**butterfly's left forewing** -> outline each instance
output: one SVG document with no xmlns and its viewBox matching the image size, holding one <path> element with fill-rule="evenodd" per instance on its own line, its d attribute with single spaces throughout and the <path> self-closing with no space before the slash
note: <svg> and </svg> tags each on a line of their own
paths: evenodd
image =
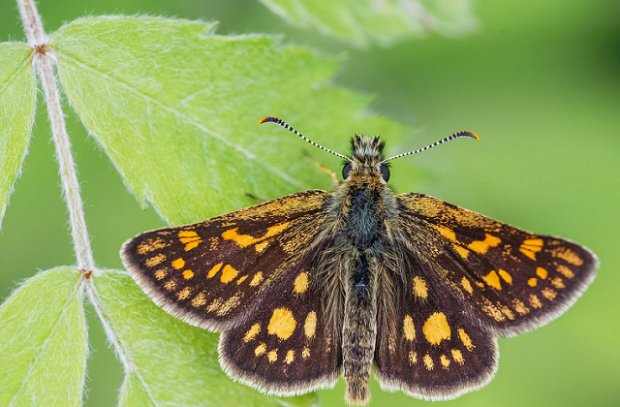
<svg viewBox="0 0 620 407">
<path fill-rule="evenodd" d="M 323 205 L 329 193 L 317 190 L 310 190 L 281 198 L 195 224 L 161 229 L 143 233 L 125 243 L 121 252 L 125 265 L 132 276 L 157 304 L 173 315 L 195 325 L 215 331 L 224 331 L 242 323 L 256 310 L 274 284 L 291 273 L 291 268 L 302 254 L 314 245 L 326 219 Z"/>
</svg>

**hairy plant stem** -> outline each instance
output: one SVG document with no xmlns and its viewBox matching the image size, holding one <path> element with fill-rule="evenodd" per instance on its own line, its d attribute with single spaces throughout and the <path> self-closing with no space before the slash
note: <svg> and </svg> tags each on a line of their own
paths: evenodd
<svg viewBox="0 0 620 407">
<path fill-rule="evenodd" d="M 86 271 L 94 271 L 95 265 L 85 221 L 83 206 L 68 134 L 53 65 L 55 61 L 47 48 L 48 37 L 45 32 L 35 4 L 33 0 L 17 0 L 29 46 L 33 47 L 33 64 L 38 72 L 44 92 L 58 162 L 60 169 L 60 175 L 70 218 L 70 222 L 75 253 L 78 267 Z"/>
<path fill-rule="evenodd" d="M 79 185 L 67 130 L 54 68 L 55 60 L 53 50 L 48 47 L 49 37 L 45 34 L 41 20 L 33 0 L 17 0 L 29 44 L 33 49 L 33 66 L 37 69 L 44 92 L 57 156 L 64 193 L 70 217 L 70 222 L 77 264 L 82 271 L 81 287 L 85 289 L 87 295 L 102 323 L 106 333 L 127 373 L 135 370 L 120 339 L 115 333 L 103 310 L 94 284 L 91 277 L 95 275 L 95 264 L 86 225 Z"/>
</svg>

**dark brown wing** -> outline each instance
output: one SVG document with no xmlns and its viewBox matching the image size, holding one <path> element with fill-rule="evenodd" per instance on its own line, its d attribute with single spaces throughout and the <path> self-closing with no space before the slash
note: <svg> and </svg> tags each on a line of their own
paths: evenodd
<svg viewBox="0 0 620 407">
<path fill-rule="evenodd" d="M 493 334 L 486 329 L 469 313 L 463 310 L 461 302 L 447 290 L 441 276 L 431 271 L 415 253 L 403 246 L 389 249 L 385 256 L 387 263 L 379 284 L 378 331 L 375 353 L 375 374 L 382 389 L 390 391 L 401 390 L 414 397 L 429 400 L 449 400 L 484 386 L 492 379 L 496 371 L 499 356 L 497 342 Z"/>
<path fill-rule="evenodd" d="M 410 193 L 397 196 L 401 213 L 401 225 L 406 234 L 403 244 L 418 257 L 418 261 L 427 269 L 427 276 L 441 276 L 440 283 L 458 299 L 463 309 L 473 313 L 487 329 L 501 336 L 510 336 L 537 328 L 556 318 L 569 308 L 593 280 L 598 261 L 595 255 L 585 247 L 560 238 L 532 234 L 426 195 Z"/>
<path fill-rule="evenodd" d="M 317 190 L 312 190 L 291 195 L 195 224 L 185 226 L 165 228 L 144 233 L 126 242 L 121 251 L 124 264 L 132 276 L 148 295 L 162 308 L 173 315 L 191 324 L 216 331 L 227 330 L 242 323 L 254 310 L 258 309 L 268 290 L 291 275 L 293 267 L 312 246 L 326 219 L 323 204 L 329 193 Z"/>
<path fill-rule="evenodd" d="M 331 315 L 343 315 L 338 303 L 332 304 L 338 308 L 329 310 L 326 303 L 330 290 L 339 290 L 336 278 L 330 284 L 322 272 L 324 265 L 317 261 L 317 253 L 331 249 L 331 242 L 324 241 L 319 245 L 298 259 L 290 268 L 290 272 L 271 289 L 257 310 L 242 324 L 222 334 L 220 338 L 220 363 L 227 373 L 244 383 L 269 394 L 288 396 L 306 393 L 315 389 L 333 387 L 339 376 L 342 362 L 341 345 L 338 339 L 342 326 L 341 318 L 332 318 Z"/>
</svg>

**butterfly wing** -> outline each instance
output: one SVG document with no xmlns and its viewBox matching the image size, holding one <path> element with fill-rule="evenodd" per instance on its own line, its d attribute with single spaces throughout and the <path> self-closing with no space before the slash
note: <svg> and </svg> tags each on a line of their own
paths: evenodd
<svg viewBox="0 0 620 407">
<path fill-rule="evenodd" d="M 326 265 L 317 260 L 320 253 L 331 248 L 331 242 L 325 241 L 296 260 L 285 277 L 269 293 L 258 309 L 242 324 L 221 334 L 219 348 L 221 365 L 228 374 L 244 383 L 269 394 L 288 396 L 305 393 L 320 388 L 333 387 L 340 374 L 342 361 L 341 345 L 338 339 L 342 326 L 342 318 L 332 318 L 331 315 L 342 315 L 341 304 L 337 301 L 331 304 L 337 309 L 327 307 L 330 292 L 339 291 L 338 279 L 327 280 L 321 272 Z"/>
<path fill-rule="evenodd" d="M 443 286 L 457 298 L 464 309 L 472 313 L 491 331 L 500 336 L 509 336 L 529 331 L 543 325 L 556 318 L 569 308 L 593 280 L 598 261 L 595 255 L 585 247 L 560 238 L 532 234 L 426 195 L 410 193 L 397 196 L 401 213 L 401 225 L 406 235 L 403 243 L 409 251 L 415 253 L 430 275 L 440 275 Z"/>
<path fill-rule="evenodd" d="M 191 225 L 166 228 L 143 233 L 125 243 L 121 251 L 124 264 L 131 275 L 149 296 L 163 309 L 188 323 L 215 331 L 224 331 L 242 323 L 255 309 L 259 309 L 267 291 L 290 274 L 293 266 L 299 262 L 305 250 L 312 247 L 326 219 L 323 205 L 329 193 L 318 190 L 311 190 L 288 196 Z"/>
<path fill-rule="evenodd" d="M 414 397 L 434 401 L 451 399 L 484 386 L 492 379 L 496 371 L 499 356 L 497 342 L 492 333 L 485 329 L 469 314 L 463 312 L 459 300 L 444 289 L 440 276 L 431 273 L 412 251 L 397 250 L 385 257 L 398 259 L 386 268 L 386 272 L 379 281 L 378 331 L 375 351 L 374 372 L 382 389 L 390 391 L 401 390 Z"/>
<path fill-rule="evenodd" d="M 375 356 L 376 374 L 382 387 L 388 390 L 402 390 L 413 396 L 433 400 L 451 399 L 483 386 L 491 380 L 497 368 L 498 352 L 495 336 L 513 335 L 536 328 L 557 317 L 573 303 L 594 278 L 597 259 L 588 249 L 563 239 L 532 234 L 422 194 L 409 193 L 398 196 L 400 216 L 398 227 L 394 230 L 393 249 L 385 255 L 391 262 L 391 273 L 386 273 L 380 289 L 379 327 Z"/>
</svg>

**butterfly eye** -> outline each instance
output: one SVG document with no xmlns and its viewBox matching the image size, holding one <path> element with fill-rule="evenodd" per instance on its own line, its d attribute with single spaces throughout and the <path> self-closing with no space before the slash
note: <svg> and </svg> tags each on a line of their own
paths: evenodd
<svg viewBox="0 0 620 407">
<path fill-rule="evenodd" d="M 390 172 L 388 166 L 384 164 L 382 164 L 380 168 L 381 175 L 384 181 L 388 181 L 390 176 Z"/>
<path fill-rule="evenodd" d="M 352 166 L 350 162 L 347 162 L 343 168 L 343 173 L 342 171 L 343 179 L 347 179 L 348 178 L 352 168 Z"/>
</svg>

